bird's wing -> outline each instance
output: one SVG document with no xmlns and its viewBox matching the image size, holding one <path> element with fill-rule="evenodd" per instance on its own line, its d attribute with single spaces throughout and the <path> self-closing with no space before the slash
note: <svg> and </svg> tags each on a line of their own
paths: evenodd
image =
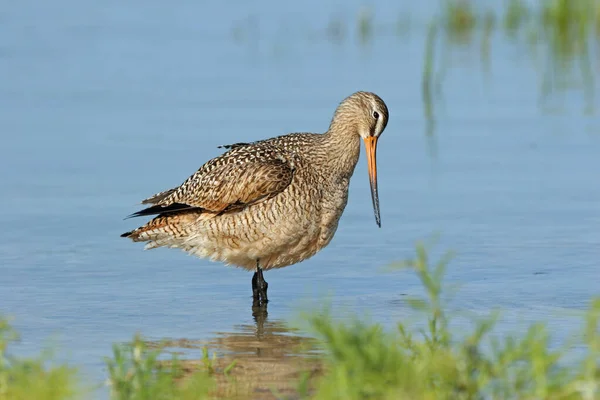
<svg viewBox="0 0 600 400">
<path fill-rule="evenodd" d="M 266 199 L 273 197 L 282 191 L 291 183 L 294 172 L 293 160 L 276 146 L 264 143 L 255 145 L 235 147 L 222 155 L 209 161 L 179 187 L 156 194 L 143 202 L 156 205 L 135 215 L 143 215 L 179 210 L 187 208 L 198 208 L 217 213 L 237 210 Z"/>
<path fill-rule="evenodd" d="M 171 189 L 157 193 L 148 198 L 143 200 L 140 204 L 157 204 L 173 193 L 176 189 L 176 188 L 172 189 Z"/>
<path fill-rule="evenodd" d="M 258 142 L 252 142 L 250 143 L 246 142 L 240 142 L 236 143 L 223 145 L 218 146 L 218 148 L 233 149 L 239 147 L 251 145 L 252 145 Z"/>
</svg>

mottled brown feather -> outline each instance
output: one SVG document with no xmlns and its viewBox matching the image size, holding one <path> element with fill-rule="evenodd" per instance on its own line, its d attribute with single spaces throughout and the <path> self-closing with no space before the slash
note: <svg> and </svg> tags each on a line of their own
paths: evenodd
<svg viewBox="0 0 600 400">
<path fill-rule="evenodd" d="M 157 204 L 162 200 L 163 200 L 175 191 L 175 189 L 168 189 L 170 190 L 163 191 L 155 194 L 148 198 L 143 200 L 140 204 Z"/>
<path fill-rule="evenodd" d="M 274 196 L 282 191 L 291 183 L 294 171 L 293 162 L 283 151 L 276 146 L 268 143 L 260 143 L 253 146 L 244 146 L 236 147 L 204 164 L 200 169 L 177 188 L 163 193 L 169 193 L 165 196 L 160 193 L 150 198 L 150 200 L 158 199 L 155 204 L 162 206 L 168 206 L 175 203 L 186 204 L 193 207 L 198 207 L 215 213 L 236 210 Z"/>
<path fill-rule="evenodd" d="M 124 233 L 121 237 L 127 237 L 135 241 L 142 241 L 155 240 L 166 235 L 177 236 L 183 233 L 182 227 L 194 222 L 199 214 L 197 211 L 192 211 L 185 213 L 168 213 L 162 214 L 154 218 L 143 226 L 136 229 L 130 232 Z"/>
</svg>

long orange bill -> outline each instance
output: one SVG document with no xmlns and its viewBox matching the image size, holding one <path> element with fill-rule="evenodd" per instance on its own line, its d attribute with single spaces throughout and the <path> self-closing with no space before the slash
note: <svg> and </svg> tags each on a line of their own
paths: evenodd
<svg viewBox="0 0 600 400">
<path fill-rule="evenodd" d="M 378 226 L 381 227 L 381 223 L 379 203 L 378 193 L 377 178 L 377 174 L 376 153 L 378 137 L 371 136 L 364 139 L 365 144 L 366 148 L 367 157 L 368 169 L 373 207 L 375 215 L 375 219 Z"/>
</svg>

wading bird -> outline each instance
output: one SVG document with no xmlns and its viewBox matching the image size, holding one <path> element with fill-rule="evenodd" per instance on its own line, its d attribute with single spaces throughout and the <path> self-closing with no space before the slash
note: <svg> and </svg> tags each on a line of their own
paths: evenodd
<svg viewBox="0 0 600 400">
<path fill-rule="evenodd" d="M 361 139 L 365 143 L 371 193 L 376 223 L 381 227 L 377 183 L 376 152 L 378 140 L 388 122 L 388 109 L 383 100 L 374 93 L 356 92 L 342 101 L 336 109 L 328 130 L 324 134 L 306 133 L 294 133 L 250 143 L 240 143 L 224 146 L 227 150 L 224 154 L 206 162 L 201 168 L 178 187 L 158 193 L 141 202 L 150 206 L 129 216 L 158 215 L 144 225 L 122 235 L 136 242 L 147 242 L 145 248 L 167 247 L 178 248 L 197 256 L 234 265 L 254 272 L 252 283 L 254 304 L 267 304 L 267 285 L 262 271 L 289 266 L 311 257 L 330 243 L 337 229 L 339 220 L 347 204 L 349 183 L 359 157 Z"/>
</svg>

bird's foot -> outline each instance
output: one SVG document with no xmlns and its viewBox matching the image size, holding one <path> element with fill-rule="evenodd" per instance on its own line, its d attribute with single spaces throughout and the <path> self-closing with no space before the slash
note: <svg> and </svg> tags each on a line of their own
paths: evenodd
<svg viewBox="0 0 600 400">
<path fill-rule="evenodd" d="M 268 299 L 267 294 L 268 283 L 263 281 L 261 285 L 260 282 L 257 288 L 253 288 L 253 301 L 255 305 L 259 306 L 268 303 Z"/>
</svg>

